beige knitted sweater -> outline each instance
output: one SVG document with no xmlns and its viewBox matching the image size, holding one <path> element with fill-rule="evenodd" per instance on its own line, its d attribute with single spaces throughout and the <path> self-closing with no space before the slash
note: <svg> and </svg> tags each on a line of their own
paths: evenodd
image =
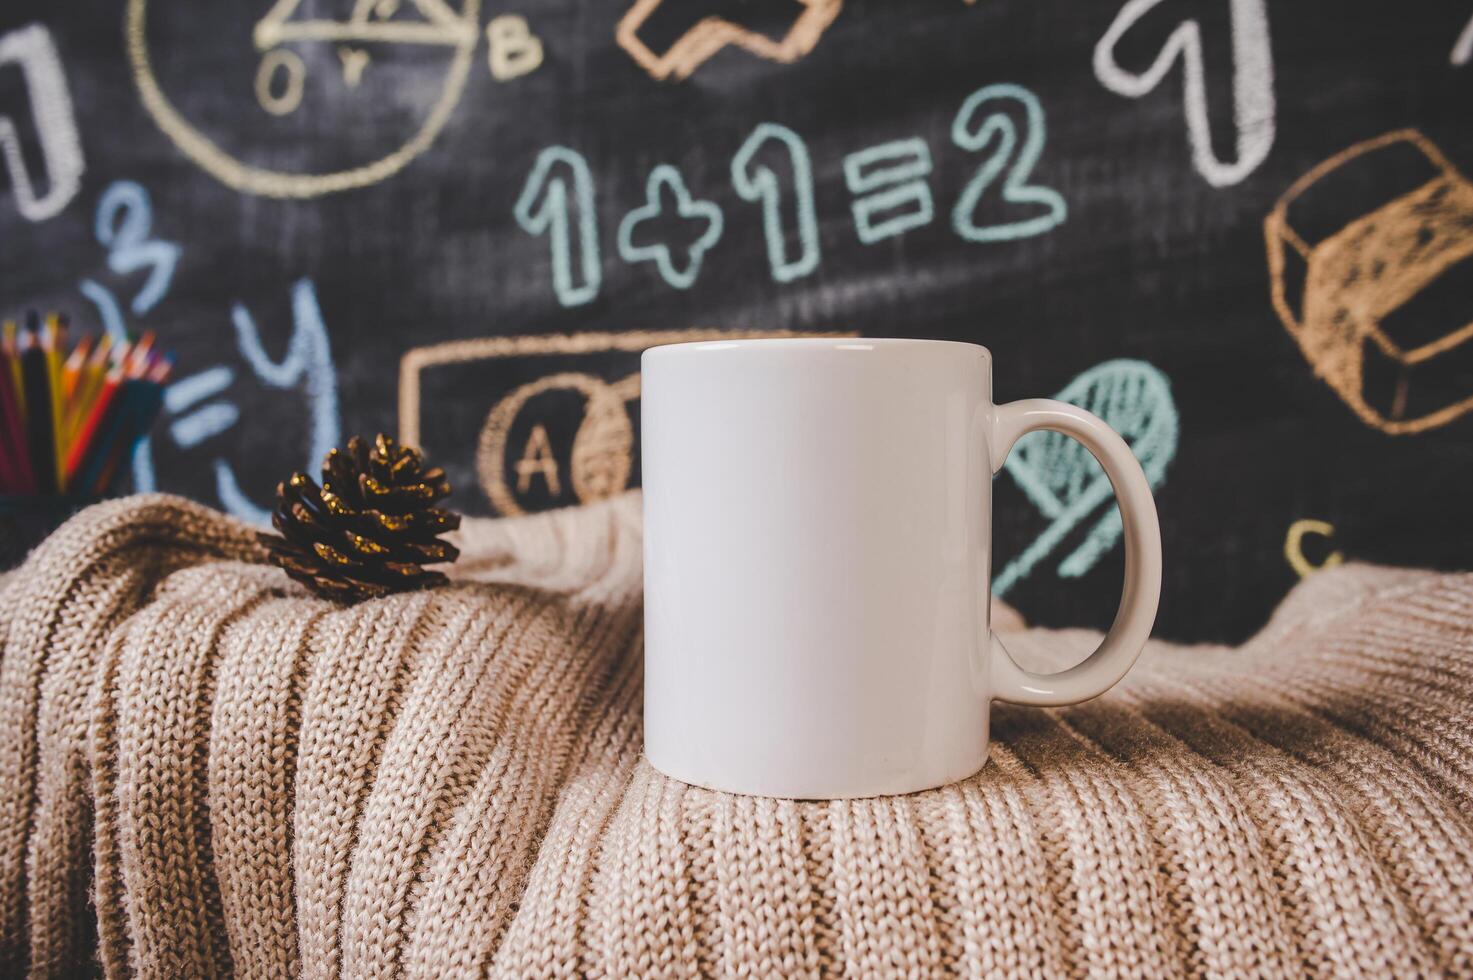
<svg viewBox="0 0 1473 980">
<path fill-rule="evenodd" d="M 1056 711 L 997 707 L 991 763 L 971 781 L 910 797 L 827 803 L 745 798 L 691 788 L 659 776 L 641 761 L 639 498 L 515 521 L 471 523 L 457 585 L 342 609 L 310 597 L 262 560 L 245 528 L 197 505 L 156 495 L 106 504 L 79 515 L 0 586 L 0 957 L 5 974 L 179 977 L 822 975 L 1473 975 L 1473 576 L 1344 567 L 1302 584 L 1258 637 L 1241 649 L 1152 647 L 1121 688 L 1090 704 Z M 1077 658 L 1087 633 L 1022 633 L 1010 646 Z"/>
</svg>

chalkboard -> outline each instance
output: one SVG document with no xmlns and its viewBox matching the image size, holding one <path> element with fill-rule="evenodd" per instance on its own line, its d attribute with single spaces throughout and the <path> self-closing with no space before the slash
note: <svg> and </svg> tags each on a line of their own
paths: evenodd
<svg viewBox="0 0 1473 980">
<path fill-rule="evenodd" d="M 1156 487 L 1168 562 L 1159 636 L 1234 641 L 1252 633 L 1299 577 L 1341 559 L 1452 567 L 1471 564 L 1473 453 L 1473 155 L 1473 12 L 1466 4 L 1317 0 L 943 0 L 545 0 L 520 6 L 471 0 L 287 0 L 208 4 L 171 0 L 9 0 L 0 22 L 0 308 L 65 310 L 79 325 L 156 334 L 179 358 L 162 420 L 133 463 L 133 486 L 183 493 L 261 521 L 278 481 L 353 432 L 398 431 L 448 468 L 463 511 L 510 514 L 603 497 L 638 483 L 638 351 L 652 343 L 738 332 L 965 338 L 994 351 L 998 398 L 1058 395 L 1100 412 L 1129 437 Z M 1038 435 L 997 475 L 995 589 L 1035 623 L 1105 626 L 1119 597 L 1119 523 L 1091 461 L 1071 444 Z"/>
</svg>

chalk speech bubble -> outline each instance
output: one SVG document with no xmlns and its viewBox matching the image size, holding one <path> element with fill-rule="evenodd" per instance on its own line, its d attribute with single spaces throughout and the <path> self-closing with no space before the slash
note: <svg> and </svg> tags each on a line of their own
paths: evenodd
<svg viewBox="0 0 1473 980">
<path fill-rule="evenodd" d="M 1101 466 L 1082 444 L 1060 433 L 1042 430 L 1021 438 L 1005 462 L 1005 469 L 1043 515 L 1051 520 L 1050 525 L 995 576 L 991 591 L 1000 597 L 1059 546 L 1067 534 L 1112 498 L 1113 489 Z M 1179 420 L 1167 377 L 1144 361 L 1120 359 L 1104 362 L 1079 375 L 1054 397 L 1096 414 L 1126 440 L 1137 457 L 1153 490 L 1161 484 L 1177 448 Z M 1111 507 L 1090 530 L 1082 543 L 1059 564 L 1058 575 L 1067 578 L 1083 576 L 1118 541 L 1123 531 L 1118 509 Z"/>
</svg>

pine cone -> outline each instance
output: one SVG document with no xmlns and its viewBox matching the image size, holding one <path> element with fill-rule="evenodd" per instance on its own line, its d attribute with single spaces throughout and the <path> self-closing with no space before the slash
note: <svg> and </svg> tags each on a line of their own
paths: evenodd
<svg viewBox="0 0 1473 980">
<path fill-rule="evenodd" d="M 323 460 L 321 488 L 305 473 L 297 472 L 278 487 L 278 505 L 271 519 L 280 536 L 264 533 L 258 536 L 273 558 L 290 576 L 326 598 L 347 602 L 446 583 L 446 575 L 421 566 L 456 560 L 459 551 L 436 536 L 459 527 L 460 516 L 432 505 L 451 492 L 442 468 L 424 469 L 420 453 L 380 433 L 371 449 L 357 436 L 350 438 L 345 452 L 333 448 Z"/>
</svg>

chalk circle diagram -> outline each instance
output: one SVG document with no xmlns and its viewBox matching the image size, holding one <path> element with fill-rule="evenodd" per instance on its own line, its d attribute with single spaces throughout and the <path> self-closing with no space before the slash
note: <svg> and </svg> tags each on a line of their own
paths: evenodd
<svg viewBox="0 0 1473 980">
<path fill-rule="evenodd" d="M 441 0 L 356 0 L 351 15 L 343 21 L 297 17 L 301 0 L 278 0 L 254 26 L 250 37 L 261 60 L 246 83 L 268 115 L 279 117 L 293 114 L 301 101 L 307 66 L 296 50 L 282 45 L 337 44 L 345 87 L 357 88 L 371 59 L 367 51 L 355 45 L 402 46 L 448 50 L 450 54 L 440 91 L 415 132 L 385 155 L 364 163 L 320 173 L 279 171 L 245 162 L 186 119 L 164 91 L 155 73 L 147 33 L 150 0 L 128 0 L 125 17 L 125 43 L 130 69 L 142 101 L 150 116 L 181 152 L 221 182 L 241 192 L 279 198 L 307 198 L 374 184 L 395 174 L 431 146 L 450 117 L 464 90 L 478 41 L 481 0 L 464 0 L 458 13 Z M 400 17 L 401 9 L 416 16 Z"/>
<path fill-rule="evenodd" d="M 1473 188 L 1436 146 L 1417 130 L 1404 129 L 1353 145 L 1317 165 L 1287 189 L 1264 221 L 1272 305 L 1313 369 L 1365 424 L 1388 435 L 1414 434 L 1443 426 L 1473 409 L 1473 233 Z"/>
<path fill-rule="evenodd" d="M 571 491 L 580 503 L 587 503 L 611 497 L 627 489 L 633 468 L 636 433 L 626 405 L 640 397 L 638 370 L 613 382 L 580 370 L 556 371 L 501 395 L 486 416 L 475 447 L 475 465 L 481 487 L 498 513 L 510 516 L 526 512 L 506 476 L 512 457 L 511 432 L 532 399 L 552 391 L 572 391 L 584 399 L 583 415 L 575 434 L 569 459 Z M 399 437 L 406 444 L 421 445 L 423 372 L 440 366 L 553 355 L 577 356 L 586 368 L 588 355 L 637 354 L 652 346 L 675 343 L 783 337 L 851 337 L 854 332 L 803 332 L 784 330 L 727 330 L 712 328 L 490 337 L 450 342 L 408 350 L 400 362 Z M 552 448 L 544 443 L 539 447 L 550 453 Z"/>
<path fill-rule="evenodd" d="M 617 44 L 655 80 L 685 80 L 708 60 L 729 45 L 738 47 L 757 57 L 780 63 L 793 63 L 810 53 L 842 9 L 843 0 L 792 0 L 796 10 L 791 24 L 781 38 L 776 40 L 762 32 L 717 15 L 703 17 L 687 29 L 665 51 L 657 53 L 640 37 L 640 31 L 665 0 L 636 0 L 619 21 L 615 34 Z"/>
</svg>

